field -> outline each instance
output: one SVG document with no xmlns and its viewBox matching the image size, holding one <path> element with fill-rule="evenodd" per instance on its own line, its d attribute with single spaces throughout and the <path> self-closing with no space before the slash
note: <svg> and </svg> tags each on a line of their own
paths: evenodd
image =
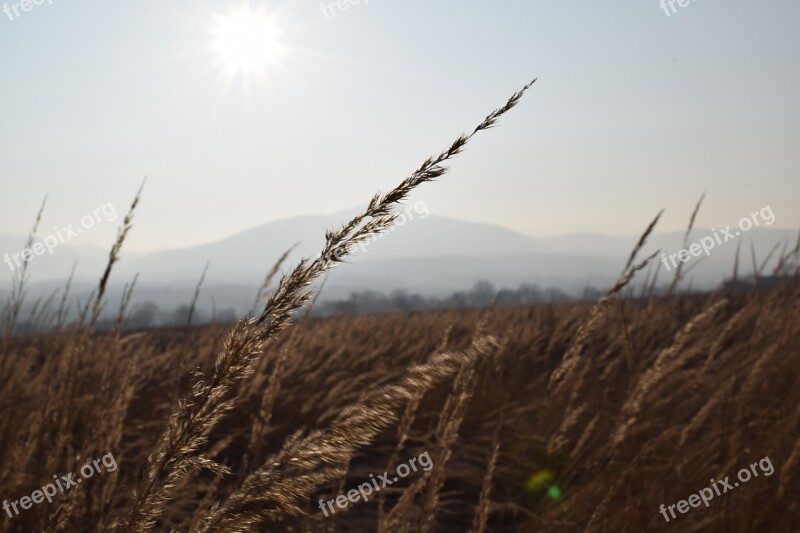
<svg viewBox="0 0 800 533">
<path fill-rule="evenodd" d="M 797 531 L 800 463 L 798 369 L 798 289 L 792 284 L 769 292 L 617 300 L 598 316 L 590 304 L 560 304 L 470 312 L 443 312 L 301 321 L 266 350 L 253 373 L 230 390 L 237 401 L 192 454 L 197 462 L 211 460 L 230 469 L 224 476 L 193 470 L 170 481 L 169 498 L 152 511 L 156 530 L 203 530 L 218 501 L 230 506 L 225 530 L 247 530 L 253 520 L 269 531 L 396 531 L 670 531 Z M 54 500 L 1 522 L 4 531 L 105 531 L 108 520 L 130 509 L 149 454 L 155 449 L 191 366 L 210 373 L 215 351 L 227 334 L 224 327 L 86 336 L 59 331 L 47 336 L 15 340 L 1 398 L 3 498 L 15 499 L 43 486 L 55 473 L 74 472 L 88 460 L 112 451 L 120 468 L 92 479 Z M 377 493 L 375 498 L 326 517 L 317 506 L 426 451 L 434 464 Z M 760 476 L 667 524 L 658 506 L 672 504 L 768 455 L 775 474 Z M 577 349 L 590 316 L 593 326 Z M 258 488 L 237 493 L 243 481 Z M 535 487 L 530 477 L 541 472 L 542 483 Z M 552 376 L 571 368 L 557 384 Z"/>
<path fill-rule="evenodd" d="M 659 264 L 637 258 L 658 217 L 637 242 L 618 282 L 597 302 L 557 303 L 477 310 L 312 318 L 316 283 L 348 257 L 358 243 L 391 227 L 398 206 L 413 188 L 446 174 L 445 162 L 460 152 L 474 134 L 489 128 L 523 96 L 520 91 L 474 130 L 427 160 L 394 190 L 374 196 L 365 213 L 329 233 L 320 257 L 299 262 L 274 284 L 282 259 L 264 282 L 263 307 L 235 324 L 128 332 L 123 326 L 132 283 L 112 331 L 97 332 L 109 278 L 133 221 L 138 194 L 124 222 L 95 295 L 76 324 L 66 321 L 66 301 L 37 304 L 34 313 L 50 333 L 26 336 L 14 333 L 25 296 L 25 272 L 20 273 L 5 309 L 0 361 L 0 484 L 3 502 L 2 531 L 422 531 L 778 531 L 800 531 L 800 392 L 795 381 L 800 372 L 798 246 L 777 255 L 769 278 L 753 257 L 753 274 L 707 295 L 685 291 L 678 268 L 671 288 L 656 290 L 656 275 L 637 286 L 631 281 Z"/>
</svg>

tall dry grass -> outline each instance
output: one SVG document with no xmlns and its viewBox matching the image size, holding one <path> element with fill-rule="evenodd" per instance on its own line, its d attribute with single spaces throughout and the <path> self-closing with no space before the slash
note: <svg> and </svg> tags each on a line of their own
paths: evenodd
<svg viewBox="0 0 800 533">
<path fill-rule="evenodd" d="M 43 302 L 35 312 L 54 325 L 48 334 L 22 337 L 14 330 L 25 296 L 25 274 L 17 279 L 5 312 L 0 358 L 0 498 L 15 501 L 92 459 L 112 452 L 120 466 L 114 473 L 98 474 L 50 503 L 41 503 L 13 518 L 2 515 L 0 531 L 476 531 L 800 531 L 800 392 L 793 382 L 800 371 L 798 259 L 800 244 L 777 251 L 774 273 L 783 281 L 770 287 L 749 284 L 707 294 L 680 294 L 683 272 L 664 295 L 657 293 L 650 258 L 635 262 L 658 221 L 656 216 L 634 247 L 621 277 L 597 303 L 555 303 L 523 307 L 316 319 L 299 312 L 313 300 L 316 283 L 367 238 L 392 226 L 398 204 L 415 188 L 446 173 L 446 162 L 460 152 L 473 135 L 490 127 L 520 99 L 527 86 L 473 130 L 424 163 L 394 190 L 374 197 L 364 212 L 328 235 L 319 259 L 304 259 L 269 289 L 284 257 L 279 259 L 255 297 L 264 309 L 232 326 L 187 327 L 127 333 L 122 326 L 136 280 L 128 285 L 112 331 L 95 331 L 109 279 L 131 225 L 142 190 L 138 192 L 112 249 L 105 271 L 78 324 L 65 324 L 66 294 L 54 311 Z M 667 525 L 657 510 L 767 455 L 776 467 L 775 476 L 760 477 Z M 433 465 L 332 516 L 324 516 L 318 505 L 424 452 L 429 452 Z M 639 298 L 629 289 L 632 279 L 650 267 Z M 755 280 L 767 264 L 753 261 Z"/>
</svg>

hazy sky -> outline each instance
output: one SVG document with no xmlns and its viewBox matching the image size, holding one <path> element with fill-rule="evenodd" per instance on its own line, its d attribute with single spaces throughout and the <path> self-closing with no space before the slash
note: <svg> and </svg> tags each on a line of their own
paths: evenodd
<svg viewBox="0 0 800 533">
<path fill-rule="evenodd" d="M 535 76 L 540 81 L 498 128 L 477 138 L 445 178 L 418 191 L 432 214 L 500 224 L 533 236 L 578 232 L 637 234 L 662 206 L 668 209 L 661 230 L 682 229 L 699 194 L 709 191 L 699 226 L 732 224 L 753 211 L 770 204 L 780 227 L 799 227 L 800 113 L 797 92 L 800 81 L 800 4 L 796 1 L 695 0 L 668 17 L 656 0 L 590 2 L 558 1 L 371 0 L 323 14 L 318 1 L 251 2 L 251 11 L 265 10 L 274 20 L 268 63 L 261 74 L 230 76 L 235 63 L 214 48 L 221 18 L 240 7 L 236 2 L 46 0 L 15 17 L 12 0 L 0 20 L 0 233 L 25 233 L 44 194 L 50 194 L 43 227 L 71 224 L 109 201 L 124 212 L 144 175 L 149 179 L 128 248 L 141 251 L 202 243 L 282 217 L 339 211 L 363 204 L 375 190 L 392 188 L 428 155 L 438 151 Z M 116 222 L 85 232 L 79 241 L 109 247 Z"/>
</svg>

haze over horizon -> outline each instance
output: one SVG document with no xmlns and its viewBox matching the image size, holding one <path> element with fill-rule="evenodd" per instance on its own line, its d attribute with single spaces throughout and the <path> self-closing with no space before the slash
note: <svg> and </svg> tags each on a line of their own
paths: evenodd
<svg viewBox="0 0 800 533">
<path fill-rule="evenodd" d="M 327 284 L 326 298 L 332 293 L 342 295 L 358 288 L 388 292 L 398 289 L 436 295 L 469 288 L 479 281 L 488 281 L 504 289 L 532 283 L 574 292 L 592 279 L 598 287 L 612 282 L 640 235 L 612 236 L 584 232 L 552 237 L 531 237 L 495 224 L 462 221 L 432 214 L 424 203 L 418 202 L 407 208 L 394 231 L 360 245 L 346 267 L 336 271 Z M 150 253 L 123 252 L 111 283 L 119 289 L 138 274 L 138 293 L 157 290 L 157 286 L 166 284 L 175 289 L 192 290 L 205 264 L 209 263 L 205 286 L 213 293 L 235 286 L 249 305 L 250 295 L 262 280 L 269 267 L 289 248 L 293 249 L 284 268 L 304 257 L 315 257 L 323 245 L 325 229 L 334 229 L 341 220 L 352 217 L 353 213 L 341 212 L 325 216 L 292 217 L 258 226 L 209 243 L 167 249 Z M 797 238 L 797 230 L 776 227 L 774 213 L 765 212 L 750 230 L 733 236 L 713 248 L 713 254 L 692 258 L 691 275 L 696 288 L 711 288 L 730 275 L 738 246 L 747 251 L 752 243 L 759 259 L 766 258 L 778 243 L 793 246 Z M 54 253 L 35 256 L 29 266 L 31 282 L 45 291 L 61 287 L 75 264 L 75 281 L 93 285 L 107 262 L 108 249 L 92 245 L 73 245 L 68 241 L 55 247 Z M 682 249 L 685 230 L 655 233 L 648 239 L 642 254 L 660 250 L 670 254 Z M 714 235 L 712 228 L 694 227 L 688 242 L 697 243 Z M 0 250 L 20 247 L 24 237 L 0 235 Z M 2 268 L 0 276 L 10 286 L 12 271 Z M 666 265 L 654 260 L 653 268 L 661 269 Z M 662 282 L 672 276 L 668 270 Z"/>
</svg>

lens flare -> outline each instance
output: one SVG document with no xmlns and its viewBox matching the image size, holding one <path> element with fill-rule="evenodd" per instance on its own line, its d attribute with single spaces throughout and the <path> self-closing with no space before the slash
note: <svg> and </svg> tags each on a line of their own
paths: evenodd
<svg viewBox="0 0 800 533">
<path fill-rule="evenodd" d="M 553 472 L 549 470 L 541 470 L 530 477 L 525 484 L 525 490 L 530 493 L 539 492 L 545 492 L 550 499 L 557 501 L 562 498 L 562 493 L 560 488 L 554 484 L 555 476 Z"/>
</svg>

